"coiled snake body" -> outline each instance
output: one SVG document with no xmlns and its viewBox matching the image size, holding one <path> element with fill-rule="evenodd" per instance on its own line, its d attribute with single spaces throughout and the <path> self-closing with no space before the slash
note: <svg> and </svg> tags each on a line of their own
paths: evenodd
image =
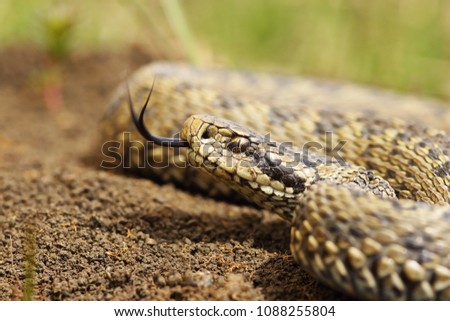
<svg viewBox="0 0 450 321">
<path fill-rule="evenodd" d="M 128 83 L 130 98 L 125 85 L 120 88 L 103 122 L 103 136 L 105 140 L 118 140 L 125 145 L 124 151 L 144 148 L 142 136 L 153 141 L 159 140 L 146 130 L 144 121 L 151 125 L 152 132 L 171 137 L 181 130 L 181 138 L 172 139 L 170 144 L 179 147 L 169 148 L 152 144 L 148 146 L 150 154 L 127 152 L 119 160 L 147 176 L 208 192 L 212 196 L 230 196 L 236 191 L 259 206 L 270 210 L 291 221 L 291 251 L 295 259 L 319 280 L 341 291 L 364 299 L 416 299 L 449 300 L 450 293 L 450 138 L 444 131 L 421 125 L 413 118 L 427 116 L 427 122 L 445 128 L 445 119 L 449 119 L 450 111 L 437 104 L 349 85 L 341 85 L 299 78 L 197 68 L 179 64 L 155 63 L 144 67 L 135 73 Z M 140 120 L 129 109 L 130 104 L 143 107 L 155 78 L 156 83 L 146 112 Z M 409 120 L 381 117 L 388 112 L 399 115 L 411 114 Z M 150 166 L 143 166 L 146 160 Z"/>
</svg>

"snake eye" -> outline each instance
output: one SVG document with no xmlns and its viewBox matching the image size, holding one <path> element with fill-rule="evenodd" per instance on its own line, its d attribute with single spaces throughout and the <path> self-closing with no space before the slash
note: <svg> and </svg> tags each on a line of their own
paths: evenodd
<svg viewBox="0 0 450 321">
<path fill-rule="evenodd" d="M 235 137 L 228 143 L 227 147 L 229 150 L 236 154 L 240 153 L 244 153 L 250 146 L 250 142 L 247 138 L 241 137 Z"/>
</svg>

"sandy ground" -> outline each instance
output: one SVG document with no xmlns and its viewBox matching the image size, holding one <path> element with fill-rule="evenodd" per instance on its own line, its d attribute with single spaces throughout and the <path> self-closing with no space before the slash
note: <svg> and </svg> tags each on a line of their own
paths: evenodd
<svg viewBox="0 0 450 321">
<path fill-rule="evenodd" d="M 139 66 L 151 61 L 151 57 L 134 47 L 125 53 L 105 54 L 96 53 L 75 55 L 60 65 L 61 80 L 64 105 L 56 110 L 51 86 L 46 86 L 47 102 L 43 99 L 41 82 L 50 65 L 43 53 L 29 48 L 11 48 L 0 51 L 0 300 L 19 300 L 32 294 L 35 300 L 312 300 L 348 299 L 316 282 L 303 271 L 289 253 L 289 227 L 287 223 L 268 213 L 248 207 L 227 204 L 179 190 L 170 185 L 160 186 L 151 181 L 109 172 L 99 169 L 99 121 L 117 84 Z"/>
</svg>

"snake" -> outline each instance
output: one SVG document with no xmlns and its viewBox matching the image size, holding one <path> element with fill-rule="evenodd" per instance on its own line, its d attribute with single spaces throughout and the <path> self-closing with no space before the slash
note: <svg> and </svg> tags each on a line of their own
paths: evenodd
<svg viewBox="0 0 450 321">
<path fill-rule="evenodd" d="M 182 187 L 214 197 L 244 200 L 277 214 L 291 223 L 290 250 L 295 260 L 317 280 L 339 291 L 360 299 L 377 300 L 450 300 L 450 137 L 446 132 L 450 111 L 445 104 L 356 85 L 303 77 L 209 67 L 200 67 L 182 63 L 154 62 L 140 68 L 118 88 L 102 121 L 103 152 L 110 168 L 121 167 L 162 182 L 173 182 Z M 137 104 L 142 106 L 140 113 L 134 111 Z"/>
</svg>

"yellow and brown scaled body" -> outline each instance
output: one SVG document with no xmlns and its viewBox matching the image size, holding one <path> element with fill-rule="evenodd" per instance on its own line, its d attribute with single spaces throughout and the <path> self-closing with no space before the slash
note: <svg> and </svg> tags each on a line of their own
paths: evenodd
<svg viewBox="0 0 450 321">
<path fill-rule="evenodd" d="M 103 124 L 104 138 L 124 141 L 123 131 L 132 131 L 132 140 L 142 139 L 136 132 L 136 127 L 150 140 L 155 141 L 150 133 L 145 131 L 144 121 L 151 124 L 152 132 L 170 137 L 180 132 L 182 137 L 173 139 L 178 145 L 176 149 L 151 145 L 151 155 L 139 153 L 123 155 L 135 169 L 164 181 L 172 180 L 186 187 L 207 191 L 213 195 L 229 196 L 234 190 L 259 206 L 268 209 L 292 221 L 291 250 L 294 257 L 321 281 L 349 294 L 368 299 L 450 299 L 450 210 L 449 206 L 450 174 L 450 138 L 443 130 L 432 128 L 429 124 L 445 129 L 450 112 L 438 104 L 350 85 L 317 82 L 313 80 L 219 70 L 202 69 L 181 65 L 160 63 L 147 66 L 136 73 L 129 82 L 132 103 L 144 105 L 155 77 L 156 82 L 147 112 L 139 119 L 131 113 L 126 87 L 120 89 Z M 151 165 L 141 169 L 139 155 L 151 159 Z M 330 141 L 330 132 L 335 143 L 341 147 L 337 155 Z M 415 121 L 427 114 L 427 127 Z M 415 106 L 417 113 L 410 113 L 411 106 Z"/>
</svg>

